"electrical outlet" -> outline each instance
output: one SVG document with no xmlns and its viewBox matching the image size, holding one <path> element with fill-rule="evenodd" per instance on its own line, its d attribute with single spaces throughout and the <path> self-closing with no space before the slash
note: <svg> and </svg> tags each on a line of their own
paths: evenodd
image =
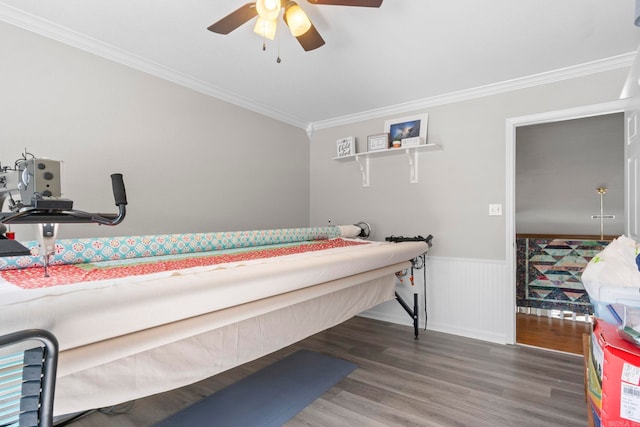
<svg viewBox="0 0 640 427">
<path fill-rule="evenodd" d="M 492 216 L 501 216 L 502 214 L 502 204 L 490 204 L 489 207 L 489 215 Z"/>
</svg>

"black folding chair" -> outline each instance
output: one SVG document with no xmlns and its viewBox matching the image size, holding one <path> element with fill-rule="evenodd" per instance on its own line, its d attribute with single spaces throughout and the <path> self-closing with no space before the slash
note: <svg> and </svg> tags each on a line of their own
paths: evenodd
<svg viewBox="0 0 640 427">
<path fill-rule="evenodd" d="M 50 427 L 53 423 L 53 405 L 55 386 L 58 351 L 58 342 L 52 334 L 43 330 L 31 329 L 8 334 L 0 337 L 0 427 Z"/>
</svg>

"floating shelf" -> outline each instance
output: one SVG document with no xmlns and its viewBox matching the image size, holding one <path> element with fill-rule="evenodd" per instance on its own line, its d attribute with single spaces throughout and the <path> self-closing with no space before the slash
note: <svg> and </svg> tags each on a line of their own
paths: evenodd
<svg viewBox="0 0 640 427">
<path fill-rule="evenodd" d="M 342 162 L 355 161 L 359 164 L 362 176 L 362 187 L 370 187 L 370 158 L 398 155 L 404 155 L 408 158 L 409 168 L 409 183 L 418 183 L 418 153 L 425 151 L 438 151 L 443 149 L 439 144 L 424 144 L 419 146 L 394 148 L 373 151 L 346 156 L 333 158 L 333 160 Z"/>
</svg>

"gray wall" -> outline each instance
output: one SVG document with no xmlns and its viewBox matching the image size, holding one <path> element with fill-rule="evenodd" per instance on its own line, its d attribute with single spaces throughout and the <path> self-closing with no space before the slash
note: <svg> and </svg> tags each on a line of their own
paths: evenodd
<svg viewBox="0 0 640 427">
<path fill-rule="evenodd" d="M 123 172 L 130 201 L 129 217 L 118 227 L 64 226 L 59 236 L 95 236 L 304 226 L 367 221 L 374 227 L 374 240 L 393 234 L 434 234 L 435 240 L 429 263 L 429 328 L 506 343 L 514 302 L 508 298 L 511 285 L 505 281 L 505 217 L 488 216 L 489 203 L 505 203 L 506 122 L 509 118 L 614 100 L 618 98 L 628 70 L 622 69 L 476 99 L 315 131 L 310 145 L 304 131 L 5 24 L 0 24 L 0 94 L 0 161 L 11 164 L 25 148 L 38 155 L 64 160 L 63 191 L 83 210 L 114 211 L 108 174 Z M 382 133 L 385 119 L 425 112 L 429 114 L 429 142 L 441 144 L 444 150 L 419 154 L 419 184 L 409 184 L 408 162 L 403 156 L 378 158 L 371 160 L 371 188 L 362 188 L 358 164 L 334 161 L 337 139 L 352 135 L 358 138 L 358 150 L 364 151 L 367 135 Z M 379 307 L 378 316 L 408 323 L 409 319 L 395 302 Z M 33 235 L 31 228 L 17 230 L 19 240 Z M 416 287 L 399 290 L 405 293 L 421 290 L 419 273 Z"/>
<path fill-rule="evenodd" d="M 330 217 L 334 222 L 369 221 L 374 229 L 374 238 L 382 238 L 391 234 L 413 235 L 430 233 L 435 235 L 432 256 L 496 260 L 505 260 L 505 216 L 488 216 L 488 204 L 505 202 L 505 159 L 506 119 L 515 117 L 616 100 L 620 93 L 629 69 L 618 69 L 597 74 L 471 100 L 432 107 L 415 113 L 429 113 L 428 140 L 442 145 L 443 151 L 420 153 L 419 184 L 408 184 L 408 162 L 402 157 L 371 159 L 371 188 L 362 188 L 357 164 L 334 161 L 336 139 L 351 135 L 358 137 L 358 151 L 366 151 L 366 136 L 383 131 L 384 122 L 388 117 L 319 130 L 313 135 L 311 149 L 311 225 L 324 224 Z"/>
<path fill-rule="evenodd" d="M 76 208 L 89 211 L 115 212 L 109 175 L 114 172 L 123 172 L 129 200 L 128 216 L 122 224 L 114 228 L 94 225 L 67 225 L 60 227 L 60 237 L 236 230 L 309 226 L 309 140 L 304 131 L 68 46 L 0 22 L 0 95 L 0 162 L 11 166 L 25 149 L 38 156 L 63 160 L 62 188 L 65 196 L 74 200 Z M 33 239 L 33 226 L 13 226 L 19 240 Z"/>
<path fill-rule="evenodd" d="M 600 221 L 591 219 L 592 215 L 600 215 L 600 197 L 596 189 L 602 186 L 608 188 L 604 198 L 604 213 L 615 215 L 615 220 L 604 220 L 604 235 L 620 235 L 624 233 L 624 113 L 612 114 L 543 124 L 519 127 L 516 133 L 516 233 L 532 234 L 600 235 Z"/>
</svg>

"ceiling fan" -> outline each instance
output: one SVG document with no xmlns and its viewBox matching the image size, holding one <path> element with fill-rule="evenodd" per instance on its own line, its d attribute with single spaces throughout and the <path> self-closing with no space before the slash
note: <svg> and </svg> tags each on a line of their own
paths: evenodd
<svg viewBox="0 0 640 427">
<path fill-rule="evenodd" d="M 208 27 L 210 31 L 220 34 L 228 34 L 253 18 L 258 17 L 253 31 L 265 38 L 274 39 L 277 26 L 277 19 L 283 10 L 283 19 L 286 25 L 305 51 L 313 50 L 325 44 L 324 40 L 302 9 L 295 1 L 287 0 L 258 0 L 242 6 Z M 380 7 L 383 0 L 307 0 L 310 4 L 363 7 Z"/>
</svg>

